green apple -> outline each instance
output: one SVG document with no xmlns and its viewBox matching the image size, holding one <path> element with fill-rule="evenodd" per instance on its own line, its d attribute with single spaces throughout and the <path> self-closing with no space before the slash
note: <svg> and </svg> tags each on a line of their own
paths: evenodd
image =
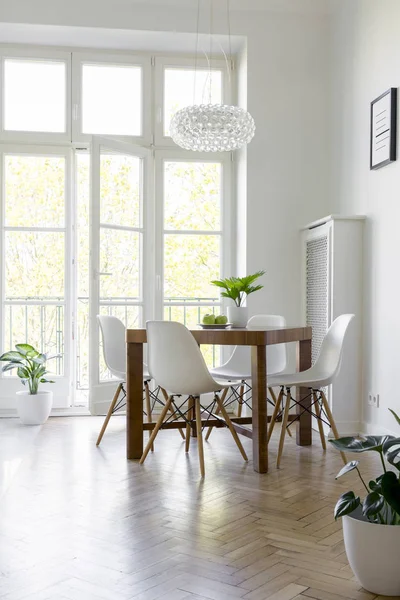
<svg viewBox="0 0 400 600">
<path fill-rule="evenodd" d="M 215 323 L 218 324 L 226 324 L 228 321 L 227 317 L 224 315 L 218 315 L 215 319 Z"/>
<path fill-rule="evenodd" d="M 211 325 L 216 323 L 215 315 L 214 314 L 205 314 L 203 318 L 203 324 Z"/>
</svg>

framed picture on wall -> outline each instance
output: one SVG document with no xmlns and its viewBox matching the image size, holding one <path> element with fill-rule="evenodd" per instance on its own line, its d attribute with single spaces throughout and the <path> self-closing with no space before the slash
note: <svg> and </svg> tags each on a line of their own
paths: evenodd
<svg viewBox="0 0 400 600">
<path fill-rule="evenodd" d="M 396 160 L 396 156 L 397 150 L 396 145 L 397 137 L 396 133 L 397 127 L 397 88 L 391 88 L 371 102 L 370 152 L 370 169 L 378 169 Z"/>
</svg>

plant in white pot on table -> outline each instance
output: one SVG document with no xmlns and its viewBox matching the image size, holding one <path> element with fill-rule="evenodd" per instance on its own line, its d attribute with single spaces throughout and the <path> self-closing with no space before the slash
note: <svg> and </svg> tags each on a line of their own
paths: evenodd
<svg viewBox="0 0 400 600">
<path fill-rule="evenodd" d="M 253 285 L 255 281 L 265 274 L 265 270 L 262 270 L 250 275 L 243 277 L 233 277 L 217 280 L 213 280 L 211 283 L 216 286 L 223 289 L 221 295 L 234 301 L 234 306 L 228 306 L 228 321 L 235 327 L 246 327 L 248 319 L 248 311 L 247 307 L 243 306 L 245 300 L 247 296 L 263 288 L 263 285 Z"/>
<path fill-rule="evenodd" d="M 46 364 L 47 360 L 58 357 L 58 355 L 49 357 L 45 354 L 40 353 L 28 344 L 17 344 L 14 351 L 7 352 L 0 356 L 0 361 L 6 363 L 2 368 L 3 372 L 17 369 L 17 374 L 23 384 L 28 387 L 28 391 L 17 391 L 17 412 L 23 424 L 28 425 L 41 425 L 46 421 L 51 411 L 53 399 L 53 392 L 48 390 L 44 391 L 39 391 L 39 384 L 44 383 L 55 383 L 45 378 L 47 373 Z"/>
<path fill-rule="evenodd" d="M 365 589 L 378 595 L 393 596 L 400 596 L 400 570 L 399 566 L 400 548 L 400 483 L 399 479 L 400 463 L 400 439 L 386 434 L 386 436 L 368 436 L 360 438 L 346 437 L 330 441 L 335 448 L 343 452 L 361 453 L 369 451 L 376 452 L 380 456 L 383 472 L 374 480 L 367 482 L 362 476 L 358 467 L 360 461 L 354 460 L 345 465 L 337 475 L 336 479 L 352 471 L 356 470 L 366 491 L 366 497 L 362 500 L 352 490 L 341 495 L 335 507 L 334 513 L 335 519 L 343 516 L 343 530 L 346 553 L 350 565 L 357 578 Z M 399 425 L 400 419 L 395 412 L 391 411 Z"/>
</svg>

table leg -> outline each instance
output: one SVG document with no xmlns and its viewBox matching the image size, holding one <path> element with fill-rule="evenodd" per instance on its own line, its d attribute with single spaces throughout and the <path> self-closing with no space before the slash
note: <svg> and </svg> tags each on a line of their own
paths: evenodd
<svg viewBox="0 0 400 600">
<path fill-rule="evenodd" d="M 266 473 L 268 469 L 267 416 L 267 374 L 266 351 L 266 346 L 252 346 L 251 351 L 252 381 L 252 416 L 253 462 L 254 470 L 260 473 Z"/>
<path fill-rule="evenodd" d="M 143 452 L 143 344 L 137 343 L 127 343 L 127 406 L 127 459 L 140 459 Z"/>
<path fill-rule="evenodd" d="M 296 432 L 296 441 L 297 445 L 303 446 L 312 445 L 312 418 L 310 413 L 305 411 L 299 419 Z M 302 340 L 297 343 L 297 371 L 303 371 L 311 367 L 311 340 Z M 312 399 L 309 388 L 299 388 L 296 391 L 296 400 L 301 403 L 296 405 L 297 414 L 301 413 L 304 407 L 311 408 Z"/>
</svg>

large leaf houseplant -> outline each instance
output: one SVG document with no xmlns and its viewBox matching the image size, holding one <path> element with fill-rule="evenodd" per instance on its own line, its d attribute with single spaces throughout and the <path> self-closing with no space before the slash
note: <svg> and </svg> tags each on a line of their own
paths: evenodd
<svg viewBox="0 0 400 600">
<path fill-rule="evenodd" d="M 25 343 L 16 345 L 14 350 L 8 351 L 0 356 L 0 362 L 6 363 L 2 366 L 2 372 L 6 372 L 15 370 L 23 385 L 29 388 L 25 391 L 19 391 L 16 393 L 17 397 L 17 409 L 19 417 L 24 424 L 31 425 L 40 425 L 46 421 L 51 411 L 53 395 L 51 391 L 38 389 L 41 383 L 55 383 L 45 377 L 48 372 L 46 366 L 47 361 L 57 356 L 48 356 L 39 352 L 31 345 Z"/>
<path fill-rule="evenodd" d="M 243 277 L 233 277 L 211 281 L 212 284 L 222 289 L 221 296 L 232 300 L 234 304 L 228 307 L 228 318 L 229 322 L 238 327 L 244 327 L 247 325 L 248 315 L 247 307 L 243 306 L 247 296 L 263 288 L 261 284 L 254 285 L 259 278 L 265 274 L 265 270 L 260 270 L 253 274 Z"/>
<path fill-rule="evenodd" d="M 366 479 L 359 468 L 360 460 L 352 460 L 341 469 L 335 479 L 341 478 L 351 472 L 357 472 L 365 493 L 364 499 L 352 490 L 343 493 L 336 504 L 334 511 L 335 520 L 342 517 L 345 547 L 350 566 L 364 588 L 378 595 L 400 596 L 400 571 L 399 567 L 400 543 L 400 439 L 390 435 L 382 436 L 346 437 L 330 441 L 335 448 L 342 452 L 360 455 L 366 452 L 371 452 L 379 456 L 379 462 L 383 471 L 373 480 Z M 400 426 L 400 419 L 395 412 L 391 411 L 397 422 Z"/>
</svg>

